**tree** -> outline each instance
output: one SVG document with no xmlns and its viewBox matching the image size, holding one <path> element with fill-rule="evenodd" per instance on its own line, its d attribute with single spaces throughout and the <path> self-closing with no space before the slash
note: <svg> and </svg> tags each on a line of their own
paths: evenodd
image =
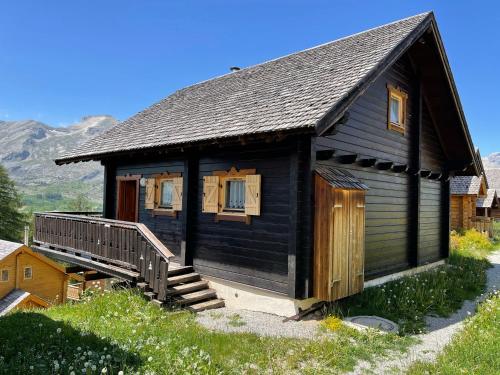
<svg viewBox="0 0 500 375">
<path fill-rule="evenodd" d="M 79 193 L 76 197 L 75 199 L 70 202 L 69 207 L 71 211 L 80 212 L 88 212 L 92 210 L 92 205 L 90 201 L 88 199 L 83 193 Z"/>
<path fill-rule="evenodd" d="M 5 168 L 0 164 L 0 239 L 14 241 L 18 241 L 22 240 L 24 227 L 26 223 L 24 216 L 20 211 L 21 205 L 21 200 L 14 183 L 9 177 Z"/>
</svg>

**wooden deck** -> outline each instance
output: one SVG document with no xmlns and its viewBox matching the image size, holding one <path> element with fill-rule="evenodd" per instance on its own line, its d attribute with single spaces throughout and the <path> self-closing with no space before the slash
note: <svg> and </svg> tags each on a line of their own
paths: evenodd
<svg viewBox="0 0 500 375">
<path fill-rule="evenodd" d="M 223 302 L 214 298 L 214 292 L 208 289 L 208 283 L 201 281 L 201 276 L 190 266 L 183 266 L 173 261 L 174 255 L 144 224 L 106 219 L 95 216 L 79 215 L 75 213 L 35 213 L 34 244 L 32 249 L 55 259 L 135 283 L 142 289 L 147 297 L 161 304 L 174 296 L 179 303 L 190 306 L 193 311 L 222 306 Z"/>
</svg>

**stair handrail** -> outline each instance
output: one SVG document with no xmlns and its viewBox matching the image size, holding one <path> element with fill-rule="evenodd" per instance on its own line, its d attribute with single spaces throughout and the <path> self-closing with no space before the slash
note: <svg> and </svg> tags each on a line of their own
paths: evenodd
<svg viewBox="0 0 500 375">
<path fill-rule="evenodd" d="M 35 212 L 34 216 L 41 216 L 57 218 L 63 218 L 90 223 L 102 223 L 123 228 L 134 229 L 138 231 L 149 243 L 165 260 L 168 264 L 170 262 L 170 258 L 174 258 L 174 254 L 151 232 L 147 226 L 141 223 L 130 222 L 103 218 L 92 216 L 87 216 L 70 213 L 48 212 Z"/>
</svg>

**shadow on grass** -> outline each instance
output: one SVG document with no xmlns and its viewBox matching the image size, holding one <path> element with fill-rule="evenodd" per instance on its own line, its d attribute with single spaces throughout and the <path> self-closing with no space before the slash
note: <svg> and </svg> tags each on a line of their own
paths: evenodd
<svg viewBox="0 0 500 375">
<path fill-rule="evenodd" d="M 400 325 L 400 334 L 413 334 L 441 328 L 457 322 L 455 319 L 443 320 L 439 324 L 426 326 L 426 316 L 438 317 L 448 317 L 453 313 L 460 309 L 466 300 L 473 300 L 486 290 L 486 271 L 492 265 L 485 259 L 476 258 L 453 253 L 449 259 L 448 264 L 420 274 L 403 278 L 377 287 L 368 288 L 362 293 L 335 302 L 328 306 L 328 313 L 339 316 L 376 315 L 392 320 Z"/>
<path fill-rule="evenodd" d="M 35 312 L 24 312 L 20 311 L 0 318 L 0 374 L 32 374 L 69 373 L 73 371 L 80 374 L 100 374 L 104 367 L 108 374 L 117 374 L 119 370 L 132 370 L 140 366 L 141 362 L 139 357 L 121 348 L 115 343 L 92 334 L 78 330 L 66 323 L 53 320 L 42 314 Z"/>
</svg>

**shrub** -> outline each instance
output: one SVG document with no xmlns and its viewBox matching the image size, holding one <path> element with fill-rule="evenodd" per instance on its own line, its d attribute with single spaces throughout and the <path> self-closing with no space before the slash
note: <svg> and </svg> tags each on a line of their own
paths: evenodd
<svg viewBox="0 0 500 375">
<path fill-rule="evenodd" d="M 475 229 L 466 230 L 462 236 L 453 230 L 450 237 L 450 243 L 451 251 L 454 252 L 458 251 L 466 255 L 474 257 L 480 256 L 484 256 L 486 251 L 487 252 L 493 248 L 492 242 L 484 235 L 479 232 Z"/>
</svg>

